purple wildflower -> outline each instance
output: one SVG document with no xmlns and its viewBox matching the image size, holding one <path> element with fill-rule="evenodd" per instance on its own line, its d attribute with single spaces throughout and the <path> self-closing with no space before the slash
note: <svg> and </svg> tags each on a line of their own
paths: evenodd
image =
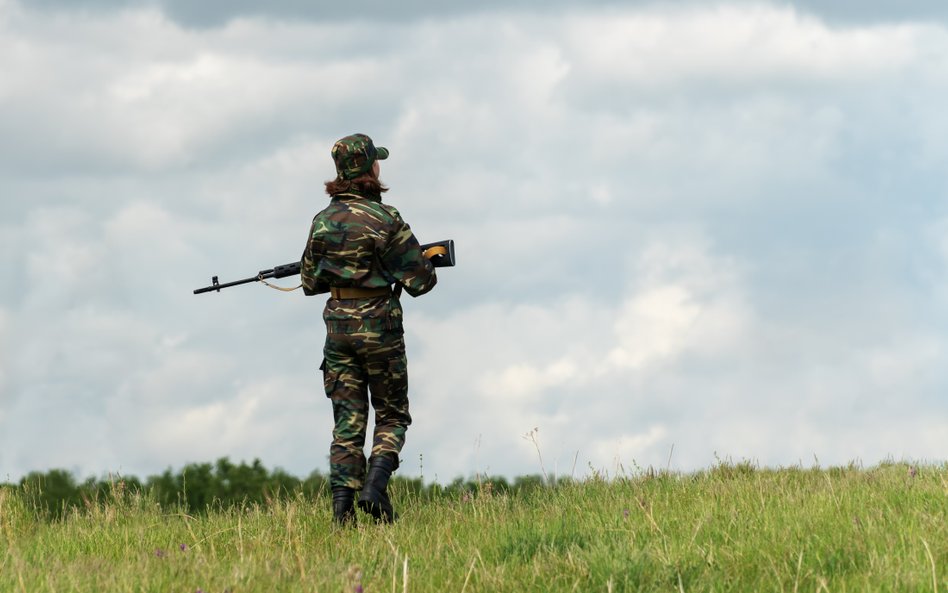
<svg viewBox="0 0 948 593">
<path fill-rule="evenodd" d="M 179 545 L 179 549 L 183 552 L 187 551 L 188 549 L 188 548 L 187 544 L 183 543 Z"/>
<path fill-rule="evenodd" d="M 159 548 L 155 550 L 155 556 L 159 558 L 163 558 L 165 555 L 165 551 Z"/>
<path fill-rule="evenodd" d="M 363 593 L 363 588 L 361 584 L 362 583 L 357 583 L 354 588 L 354 593 Z"/>
</svg>

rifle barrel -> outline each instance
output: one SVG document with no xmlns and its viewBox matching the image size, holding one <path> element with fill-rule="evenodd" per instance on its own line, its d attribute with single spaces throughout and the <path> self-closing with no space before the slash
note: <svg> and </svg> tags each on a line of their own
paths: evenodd
<svg viewBox="0 0 948 593">
<path fill-rule="evenodd" d="M 218 283 L 216 276 L 212 278 L 212 284 L 206 287 L 193 290 L 193 294 L 200 294 L 212 291 L 220 291 L 220 289 L 226 288 L 258 281 L 260 277 L 256 276 L 223 284 Z"/>
</svg>

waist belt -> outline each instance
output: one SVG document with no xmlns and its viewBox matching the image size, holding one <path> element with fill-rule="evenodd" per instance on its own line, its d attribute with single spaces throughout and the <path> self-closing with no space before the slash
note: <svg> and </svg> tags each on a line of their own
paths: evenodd
<svg viewBox="0 0 948 593">
<path fill-rule="evenodd" d="M 389 287 L 371 288 L 347 287 L 330 287 L 330 293 L 333 299 L 364 299 L 382 296 L 386 296 L 391 294 L 391 290 Z"/>
</svg>

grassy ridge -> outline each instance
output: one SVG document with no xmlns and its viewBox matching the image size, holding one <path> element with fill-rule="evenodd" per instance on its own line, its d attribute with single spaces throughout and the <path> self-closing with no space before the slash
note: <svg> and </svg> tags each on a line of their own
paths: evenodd
<svg viewBox="0 0 948 593">
<path fill-rule="evenodd" d="M 55 521 L 44 520 L 20 493 L 0 490 L 0 591 L 156 591 L 170 592 L 329 591 L 334 592 L 441 591 L 948 591 L 948 466 L 884 465 L 870 469 L 849 468 L 760 470 L 747 465 L 723 464 L 709 471 L 686 475 L 646 474 L 631 479 L 591 480 L 515 494 L 499 494 L 488 489 L 439 498 L 396 489 L 392 494 L 401 518 L 395 526 L 376 527 L 360 514 L 361 528 L 337 531 L 331 527 L 328 497 L 300 497 L 267 505 L 213 510 L 198 516 L 159 506 L 145 496 L 116 491 L 109 500 Z"/>
</svg>

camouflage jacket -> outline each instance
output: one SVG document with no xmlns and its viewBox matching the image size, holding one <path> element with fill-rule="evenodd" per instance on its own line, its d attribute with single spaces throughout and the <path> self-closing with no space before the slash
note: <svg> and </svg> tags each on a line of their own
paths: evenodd
<svg viewBox="0 0 948 593">
<path fill-rule="evenodd" d="M 423 255 L 418 241 L 407 224 L 393 206 L 382 203 L 380 197 L 348 192 L 333 196 L 328 206 L 314 217 L 302 260 L 301 277 L 305 294 L 314 295 L 329 292 L 330 287 L 382 288 L 394 284 L 405 289 L 412 297 L 426 293 L 435 286 L 437 279 L 433 265 Z M 402 312 L 397 289 L 393 295 L 364 299 L 329 299 L 323 314 L 329 333 L 352 333 L 402 328 Z"/>
</svg>

